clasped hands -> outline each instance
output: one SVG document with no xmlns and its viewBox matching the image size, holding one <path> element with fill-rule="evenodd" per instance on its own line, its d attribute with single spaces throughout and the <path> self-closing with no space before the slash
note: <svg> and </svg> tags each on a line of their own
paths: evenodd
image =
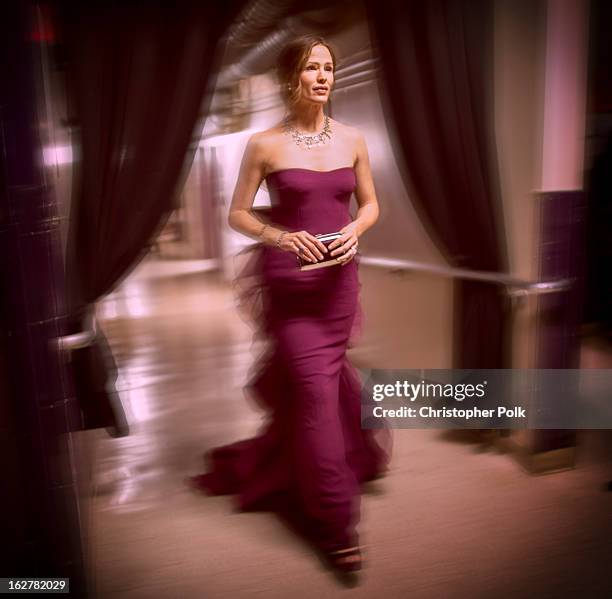
<svg viewBox="0 0 612 599">
<path fill-rule="evenodd" d="M 356 223 L 353 222 L 339 230 L 341 237 L 335 240 L 327 247 L 313 235 L 306 231 L 290 232 L 285 232 L 281 234 L 278 245 L 282 250 L 292 252 L 306 260 L 314 263 L 324 258 L 323 254 L 329 251 L 331 255 L 336 257 L 336 261 L 342 265 L 344 265 L 351 261 L 357 252 L 358 244 L 358 239 Z"/>
</svg>

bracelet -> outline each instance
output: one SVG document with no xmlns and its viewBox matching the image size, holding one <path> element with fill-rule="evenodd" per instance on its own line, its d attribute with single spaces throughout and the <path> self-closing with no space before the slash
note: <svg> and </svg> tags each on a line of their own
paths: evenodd
<svg viewBox="0 0 612 599">
<path fill-rule="evenodd" d="M 258 238 L 263 239 L 263 237 L 265 230 L 271 225 L 267 224 L 264 224 L 259 234 L 258 233 Z"/>
<path fill-rule="evenodd" d="M 283 237 L 286 235 L 287 231 L 283 231 L 279 236 L 277 239 L 276 244 L 279 248 Z"/>
</svg>

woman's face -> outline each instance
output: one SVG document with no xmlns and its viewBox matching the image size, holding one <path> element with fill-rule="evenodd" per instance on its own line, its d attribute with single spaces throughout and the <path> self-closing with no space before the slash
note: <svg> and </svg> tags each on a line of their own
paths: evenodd
<svg viewBox="0 0 612 599">
<path fill-rule="evenodd" d="M 300 75 L 301 91 L 301 98 L 306 101 L 324 104 L 327 102 L 334 80 L 334 67 L 331 55 L 327 47 L 323 45 L 316 45 L 312 49 L 308 59 Z"/>
</svg>

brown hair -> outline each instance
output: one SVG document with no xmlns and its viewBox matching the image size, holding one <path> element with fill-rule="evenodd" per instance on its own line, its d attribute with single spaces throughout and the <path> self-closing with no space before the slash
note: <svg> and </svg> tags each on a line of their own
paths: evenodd
<svg viewBox="0 0 612 599">
<path fill-rule="evenodd" d="M 315 35 L 308 34 L 297 37 L 284 46 L 280 52 L 277 59 L 276 72 L 280 87 L 280 92 L 283 100 L 287 106 L 293 105 L 298 99 L 300 95 L 300 74 L 306 63 L 314 46 L 321 45 L 327 47 L 331 55 L 333 63 L 333 70 L 335 73 L 336 67 L 336 54 L 332 46 L 322 37 Z"/>
</svg>

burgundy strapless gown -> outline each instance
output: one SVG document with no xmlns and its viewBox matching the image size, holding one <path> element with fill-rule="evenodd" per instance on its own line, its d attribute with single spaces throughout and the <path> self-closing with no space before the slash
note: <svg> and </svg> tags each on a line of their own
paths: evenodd
<svg viewBox="0 0 612 599">
<path fill-rule="evenodd" d="M 270 343 L 268 352 L 257 364 L 248 389 L 270 414 L 260 435 L 212 450 L 206 455 L 210 471 L 192 479 L 196 486 L 213 494 L 236 494 L 240 510 L 277 509 L 299 513 L 312 540 L 322 549 L 328 551 L 347 547 L 357 543 L 355 527 L 359 517 L 359 483 L 377 477 L 388 463 L 391 440 L 387 431 L 362 430 L 360 424 L 360 381 L 357 373 L 347 360 L 346 349 L 359 318 L 358 256 L 345 266 L 336 265 L 306 272 L 299 271 L 295 255 L 270 246 L 259 246 L 239 280 L 251 282 L 241 292 L 241 299 L 259 307 L 258 325 Z M 313 234 L 337 231 L 350 222 L 349 201 L 355 186 L 355 174 L 351 166 L 328 171 L 288 168 L 268 174 L 267 181 L 272 204 L 270 220 L 289 231 L 305 230 Z"/>
</svg>

